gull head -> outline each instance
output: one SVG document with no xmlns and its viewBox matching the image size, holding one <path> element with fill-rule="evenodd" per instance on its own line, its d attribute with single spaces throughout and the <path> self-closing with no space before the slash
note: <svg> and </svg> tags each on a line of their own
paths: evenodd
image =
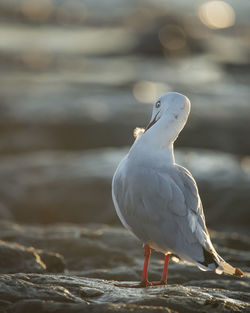
<svg viewBox="0 0 250 313">
<path fill-rule="evenodd" d="M 155 103 L 153 107 L 152 117 L 149 124 L 145 129 L 145 133 L 147 131 L 161 119 L 167 124 L 171 124 L 174 126 L 178 124 L 182 126 L 181 130 L 186 123 L 190 110 L 191 105 L 189 99 L 185 96 L 179 93 L 173 92 L 169 92 L 159 98 Z"/>
<path fill-rule="evenodd" d="M 141 129 L 137 129 L 134 133 L 137 138 L 149 143 L 162 147 L 173 143 L 177 138 L 179 134 L 185 125 L 187 121 L 190 111 L 191 105 L 189 99 L 185 96 L 179 93 L 173 92 L 169 92 L 160 97 L 154 104 L 153 109 L 151 120 L 145 130 Z"/>
</svg>

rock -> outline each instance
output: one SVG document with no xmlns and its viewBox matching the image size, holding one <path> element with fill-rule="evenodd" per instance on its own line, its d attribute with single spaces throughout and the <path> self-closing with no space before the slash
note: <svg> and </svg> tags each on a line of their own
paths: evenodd
<svg viewBox="0 0 250 313">
<path fill-rule="evenodd" d="M 134 265 L 133 257 L 140 256 L 141 250 L 141 245 L 126 230 L 118 228 L 113 228 L 101 224 L 85 226 L 77 225 L 49 225 L 45 227 L 23 225 L 19 225 L 5 221 L 0 221 L 0 239 L 11 242 L 15 242 L 27 246 L 32 246 L 38 251 L 43 250 L 52 253 L 58 253 L 63 256 L 67 270 L 76 271 L 87 271 L 81 273 L 85 274 L 95 268 L 99 268 L 103 272 L 101 277 L 105 277 L 105 267 L 112 268 L 114 277 L 119 277 L 122 270 L 124 278 L 130 279 L 134 275 L 136 275 L 134 271 L 129 272 L 123 265 L 128 264 Z M 127 249 L 132 250 L 129 255 L 125 254 Z M 109 257 L 111 252 L 112 258 Z M 119 271 L 119 266 L 121 267 Z"/>
<path fill-rule="evenodd" d="M 13 274 L 11 275 L 2 275 L 0 278 L 1 289 L 0 298 L 6 300 L 11 301 L 11 303 L 4 303 L 3 307 L 6 312 L 47 312 L 121 312 L 126 312 L 130 311 L 143 312 L 200 312 L 204 310 L 211 312 L 250 312 L 249 297 L 249 293 L 244 291 L 236 292 L 226 289 L 218 289 L 194 286 L 190 283 L 183 286 L 173 284 L 165 287 L 149 287 L 145 290 L 129 288 L 120 288 L 114 286 L 114 282 L 96 279 L 82 278 L 74 276 L 27 274 Z M 93 286 L 100 291 L 98 296 L 89 298 L 82 295 L 80 291 L 82 287 L 89 288 Z"/>
<path fill-rule="evenodd" d="M 26 246 L 33 246 L 36 251 L 42 250 L 52 254 L 57 253 L 62 256 L 65 263 L 66 270 L 83 276 L 97 278 L 120 280 L 129 280 L 140 279 L 143 260 L 143 251 L 141 243 L 132 235 L 122 227 L 117 227 L 100 224 L 84 225 L 52 225 L 42 226 L 20 225 L 5 221 L 0 221 L 0 239 Z M 219 253 L 229 262 L 247 272 L 250 266 L 249 259 L 249 237 L 240 234 L 236 237 L 235 233 L 228 233 L 211 231 L 211 237 Z M 219 278 L 227 280 L 228 276 L 219 276 L 211 272 L 203 272 L 192 266 L 179 262 L 173 257 L 170 267 L 169 283 L 173 284 L 184 283 L 190 281 L 210 280 Z M 153 253 L 150 266 L 150 278 L 155 281 L 160 277 L 163 265 L 163 256 L 157 253 Z"/>
<path fill-rule="evenodd" d="M 200 18 L 200 4 L 194 4 L 180 0 L 169 3 L 150 0 L 141 7 L 140 1 L 119 1 L 119 6 L 115 6 L 113 1 L 104 4 L 99 0 L 85 2 L 81 1 L 61 2 L 57 0 L 36 0 L 34 7 L 25 0 L 14 0 L 10 2 L 0 0 L 0 16 L 3 21 L 0 31 L 0 61 L 2 72 L 0 79 L 0 152 L 6 154 L 42 150 L 77 150 L 101 147 L 129 145 L 132 141 L 131 134 L 134 127 L 144 125 L 148 122 L 153 103 L 160 94 L 174 90 L 188 94 L 192 103 L 192 115 L 184 133 L 180 136 L 179 145 L 187 147 L 216 149 L 239 154 L 249 154 L 250 150 L 246 134 L 250 132 L 248 120 L 249 113 L 249 44 L 247 35 L 249 24 L 248 12 L 249 4 L 246 0 L 232 3 L 232 11 L 237 15 L 237 23 L 225 31 L 219 32 L 209 29 Z M 226 64 L 234 66 L 241 65 L 238 72 L 240 80 L 225 69 Z M 137 93 L 138 84 L 142 87 Z"/>
<path fill-rule="evenodd" d="M 53 150 L 75 150 L 90 149 L 102 147 L 118 147 L 129 145 L 133 142 L 132 131 L 137 126 L 146 126 L 150 118 L 153 104 L 156 98 L 167 91 L 178 90 L 190 97 L 192 104 L 192 110 L 189 121 L 178 141 L 179 147 L 205 148 L 245 155 L 250 153 L 246 134 L 249 132 L 248 118 L 250 111 L 248 103 L 249 93 L 248 87 L 234 82 L 225 81 L 225 74 L 216 63 L 209 61 L 203 57 L 190 58 L 179 64 L 173 64 L 163 59 L 150 59 L 136 58 L 132 60 L 122 57 L 112 59 L 102 58 L 88 59 L 84 62 L 73 55 L 72 67 L 77 68 L 77 72 L 69 80 L 66 74 L 48 72 L 39 74 L 39 79 L 32 73 L 25 73 L 25 81 L 21 80 L 18 73 L 13 73 L 9 80 L 0 77 L 0 91 L 1 95 L 0 108 L 0 150 L 1 154 L 20 153 L 28 151 Z M 62 71 L 67 73 L 69 64 L 62 59 Z M 142 86 L 138 96 L 135 91 L 138 84 Z M 79 78 L 79 71 L 84 71 L 85 75 Z M 56 80 L 56 88 L 50 88 Z M 145 92 L 146 96 L 142 97 Z"/>
<path fill-rule="evenodd" d="M 7 157 L 0 165 L 0 175 L 3 182 L 0 187 L 0 194 L 3 200 L 10 208 L 14 216 L 20 221 L 43 223 L 58 222 L 87 222 L 89 221 L 102 222 L 112 221 L 115 217 L 111 196 L 110 186 L 112 173 L 117 162 L 114 158 L 121 155 L 119 151 L 111 150 L 107 149 L 96 153 L 61 153 L 38 153 L 14 157 Z M 99 207 L 103 208 L 100 213 Z"/>
<path fill-rule="evenodd" d="M 101 290 L 99 290 L 95 288 L 82 287 L 81 290 L 81 294 L 84 298 L 85 297 L 89 298 L 96 297 L 103 295 L 105 293 Z"/>
<path fill-rule="evenodd" d="M 0 240 L 0 256 L 1 254 L 0 263 L 0 273 L 15 273 L 19 272 L 28 273 L 34 273 L 57 272 L 61 272 L 64 270 L 64 266 L 62 257 L 58 254 L 53 253 L 49 253 L 29 247 L 28 248 L 22 245 L 15 243 L 10 243 Z"/>
<path fill-rule="evenodd" d="M 13 217 L 9 209 L 2 204 L 0 202 L 0 219 L 11 220 L 13 219 Z"/>
<path fill-rule="evenodd" d="M 13 243 L 14 244 L 9 244 L 3 241 L 0 241 L 1 258 L 0 265 L 0 269 L 1 273 L 25 272 L 45 272 L 46 266 L 42 261 L 39 256 L 34 249 L 24 248 L 26 247 Z"/>
<path fill-rule="evenodd" d="M 53 253 L 39 249 L 39 250 L 36 251 L 38 252 L 43 263 L 45 264 L 46 268 L 46 272 L 51 273 L 60 273 L 64 272 L 65 268 L 65 263 L 63 257 L 58 253 Z"/>
<path fill-rule="evenodd" d="M 99 224 L 87 225 L 62 224 L 42 226 L 34 225 L 19 225 L 9 221 L 0 221 L 0 238 L 8 241 L 6 245 L 18 247 L 22 245 L 33 246 L 32 251 L 44 251 L 51 254 L 59 253 L 64 259 L 67 274 L 28 273 L 4 274 L 0 275 L 0 311 L 13 313 L 38 312 L 125 312 L 131 311 L 140 312 L 219 312 L 250 312 L 250 289 L 249 238 L 239 234 L 237 238 L 233 233 L 220 233 L 212 231 L 211 236 L 218 252 L 235 266 L 240 266 L 245 273 L 243 278 L 232 277 L 227 275 L 217 275 L 212 272 L 204 272 L 195 267 L 178 260 L 173 256 L 169 264 L 168 283 L 166 287 L 151 287 L 144 289 L 121 288 L 114 285 L 124 281 L 132 283 L 141 279 L 141 271 L 143 263 L 143 250 L 140 242 L 127 231 L 122 228 Z M 163 255 L 153 252 L 149 268 L 149 278 L 156 281 L 160 278 L 163 265 Z"/>
<path fill-rule="evenodd" d="M 94 222 L 113 224 L 119 222 L 114 209 L 111 197 L 111 183 L 113 174 L 118 163 L 127 152 L 128 148 L 122 149 L 99 149 L 82 152 L 39 152 L 10 157 L 1 157 L 0 168 L 0 174 L 2 181 L 0 188 L 1 199 L 11 211 L 17 221 L 41 223 L 68 222 L 85 223 Z M 249 233 L 249 211 L 246 204 L 250 201 L 250 196 L 248 191 L 250 187 L 250 175 L 248 157 L 240 160 L 235 156 L 228 154 L 209 151 L 189 149 L 177 149 L 176 156 L 177 162 L 186 167 L 191 171 L 197 181 L 203 203 L 208 226 L 218 230 L 239 231 Z M 218 222 L 223 219 L 223 225 Z"/>
</svg>

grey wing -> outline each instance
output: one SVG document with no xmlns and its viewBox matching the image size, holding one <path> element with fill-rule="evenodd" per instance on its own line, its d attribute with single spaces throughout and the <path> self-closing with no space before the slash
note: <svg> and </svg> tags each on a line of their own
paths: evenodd
<svg viewBox="0 0 250 313">
<path fill-rule="evenodd" d="M 196 183 L 190 172 L 186 169 L 178 165 L 174 165 L 180 174 L 178 176 L 174 171 L 171 176 L 176 185 L 173 189 L 178 192 L 178 187 L 181 191 L 184 199 L 184 206 L 183 203 L 179 206 L 180 202 L 176 203 L 176 200 L 177 193 L 173 198 L 170 209 L 173 211 L 173 214 L 177 215 L 176 221 L 178 226 L 178 230 L 176 233 L 177 238 L 180 237 L 176 244 L 176 253 L 185 259 L 197 264 L 202 270 L 215 270 L 215 272 L 219 274 L 223 272 L 231 275 L 242 276 L 243 272 L 238 269 L 236 269 L 226 262 L 223 259 L 215 250 L 211 242 L 209 234 L 206 227 L 204 214 Z"/>
<path fill-rule="evenodd" d="M 202 205 L 198 192 L 197 186 L 191 174 L 183 167 L 175 165 L 175 167 L 166 169 L 162 171 L 156 171 L 152 169 L 141 168 L 134 169 L 126 175 L 120 175 L 118 172 L 114 179 L 113 188 L 113 192 L 119 212 L 122 217 L 122 222 L 140 239 L 145 243 L 149 244 L 154 248 L 163 252 L 172 252 L 177 254 L 182 258 L 196 264 L 203 269 L 215 270 L 223 260 L 216 252 L 211 242 L 205 223 Z M 232 272 L 231 268 L 228 272 Z M 222 269 L 226 272 L 225 268 Z"/>
<path fill-rule="evenodd" d="M 202 205 L 198 192 L 197 186 L 191 174 L 183 167 L 177 165 L 161 171 L 150 172 L 150 184 L 148 185 L 148 178 L 144 177 L 142 185 L 137 190 L 137 198 L 140 194 L 141 202 L 141 208 L 139 213 L 143 212 L 144 217 L 140 217 L 141 222 L 146 219 L 149 221 L 146 228 L 143 232 L 151 241 L 152 247 L 157 247 L 161 250 L 171 251 L 177 254 L 183 259 L 206 266 L 213 261 L 213 257 L 217 255 L 212 245 L 205 223 Z M 206 258 L 204 254 L 208 254 Z"/>
<path fill-rule="evenodd" d="M 218 256 L 211 242 L 209 234 L 207 230 L 203 209 L 198 190 L 196 183 L 190 172 L 186 169 L 176 164 L 176 168 L 178 171 L 181 179 L 178 184 L 178 178 L 176 182 L 180 187 L 184 196 L 185 202 L 183 207 L 183 212 L 186 212 L 185 222 L 181 216 L 178 220 L 180 224 L 179 226 L 180 230 L 185 236 L 185 240 L 191 244 L 200 243 L 200 249 L 198 249 L 202 252 L 201 259 L 199 256 L 200 261 L 203 261 L 204 257 L 204 252 L 206 255 L 206 251 L 210 252 L 217 258 Z M 195 260 L 198 261 L 198 259 Z"/>
<path fill-rule="evenodd" d="M 171 251 L 177 254 L 181 257 L 192 262 L 204 262 L 204 252 L 202 246 L 209 251 L 213 249 L 206 227 L 202 206 L 196 184 L 190 173 L 184 167 L 177 166 L 160 171 L 142 168 L 134 170 L 124 177 L 117 176 L 114 186 L 114 191 L 115 197 L 120 213 L 123 224 L 129 228 L 140 239 L 145 243 L 148 243 L 157 249 L 164 251 Z"/>
</svg>

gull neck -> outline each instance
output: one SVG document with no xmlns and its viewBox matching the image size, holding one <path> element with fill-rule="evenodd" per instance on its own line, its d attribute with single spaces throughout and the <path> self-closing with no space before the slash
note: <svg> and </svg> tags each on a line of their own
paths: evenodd
<svg viewBox="0 0 250 313">
<path fill-rule="evenodd" d="M 151 163 L 159 164 L 165 163 L 174 164 L 175 162 L 173 145 L 179 134 L 185 125 L 187 120 L 188 115 L 178 119 L 173 115 L 169 114 L 161 116 L 159 120 L 149 128 L 138 138 L 135 141 L 132 147 L 131 147 L 129 155 L 136 160 L 143 160 L 146 162 L 151 159 Z"/>
<path fill-rule="evenodd" d="M 131 158 L 135 161 L 143 162 L 141 161 L 148 162 L 151 164 L 161 165 L 162 163 L 167 164 L 165 163 L 173 164 L 175 163 L 174 152 L 173 143 L 159 147 L 152 145 L 143 138 L 143 133 L 134 143 L 131 148 L 129 152 L 129 158 Z"/>
</svg>

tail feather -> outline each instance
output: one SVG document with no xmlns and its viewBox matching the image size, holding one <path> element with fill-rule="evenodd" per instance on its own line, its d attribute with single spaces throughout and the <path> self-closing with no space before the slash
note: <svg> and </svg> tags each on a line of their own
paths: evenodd
<svg viewBox="0 0 250 313">
<path fill-rule="evenodd" d="M 238 268 L 235 268 L 229 264 L 222 258 L 217 254 L 215 250 L 208 250 L 203 247 L 202 246 L 203 249 L 204 261 L 200 262 L 198 262 L 198 266 L 203 270 L 212 270 L 219 274 L 223 273 L 239 277 L 245 276 L 242 270 Z"/>
<path fill-rule="evenodd" d="M 220 270 L 225 273 L 231 275 L 233 275 L 239 277 L 243 277 L 244 275 L 243 271 L 241 269 L 237 268 L 235 268 L 223 260 L 218 264 L 218 270 Z"/>
</svg>

